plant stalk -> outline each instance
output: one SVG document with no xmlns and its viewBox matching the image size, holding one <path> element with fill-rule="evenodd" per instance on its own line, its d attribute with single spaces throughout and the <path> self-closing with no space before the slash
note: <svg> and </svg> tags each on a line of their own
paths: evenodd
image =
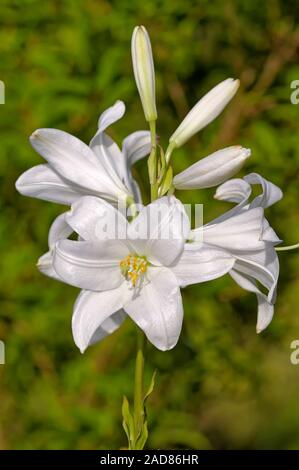
<svg viewBox="0 0 299 470">
<path fill-rule="evenodd" d="M 144 384 L 143 386 L 144 378 L 144 354 L 145 336 L 142 330 L 138 328 L 137 337 L 137 350 L 135 366 L 135 375 L 134 398 L 134 414 L 135 440 L 136 440 L 142 428 L 143 421 L 144 415 L 143 405 L 144 393 Z"/>
</svg>

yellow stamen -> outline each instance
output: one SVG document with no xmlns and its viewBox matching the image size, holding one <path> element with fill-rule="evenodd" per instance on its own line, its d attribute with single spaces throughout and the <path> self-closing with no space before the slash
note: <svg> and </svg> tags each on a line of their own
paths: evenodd
<svg viewBox="0 0 299 470">
<path fill-rule="evenodd" d="M 134 254 L 128 254 L 124 259 L 120 261 L 120 267 L 122 275 L 129 281 L 134 288 L 141 282 L 143 277 L 147 270 L 148 262 L 145 256 L 141 256 Z"/>
</svg>

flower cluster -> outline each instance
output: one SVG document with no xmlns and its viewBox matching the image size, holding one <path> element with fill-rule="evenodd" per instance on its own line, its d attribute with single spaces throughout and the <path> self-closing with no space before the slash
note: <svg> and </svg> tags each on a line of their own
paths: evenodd
<svg viewBox="0 0 299 470">
<path fill-rule="evenodd" d="M 239 146 L 224 148 L 202 159 L 174 177 L 171 162 L 173 152 L 219 115 L 238 90 L 239 82 L 229 78 L 217 85 L 198 102 L 171 136 L 165 153 L 156 143 L 156 129 L 155 74 L 150 39 L 144 27 L 136 27 L 132 39 L 133 69 L 145 116 L 150 129 L 135 132 L 124 139 L 121 150 L 105 130 L 124 115 L 125 105 L 119 100 L 99 117 L 97 133 L 88 145 L 65 132 L 53 129 L 39 129 L 32 134 L 30 141 L 33 147 L 47 162 L 25 172 L 16 183 L 17 190 L 24 195 L 70 206 L 70 210 L 60 215 L 53 223 L 49 231 L 49 251 L 38 260 L 38 267 L 44 274 L 82 289 L 74 306 L 72 325 L 74 340 L 81 351 L 116 330 L 128 316 L 143 330 L 149 340 L 160 350 L 168 350 L 176 345 L 181 331 L 183 316 L 181 288 L 215 279 L 228 273 L 241 287 L 256 294 L 258 303 L 257 333 L 265 329 L 272 320 L 279 272 L 279 265 L 275 247 L 280 241 L 264 216 L 264 210 L 282 198 L 281 190 L 258 174 L 252 173 L 242 178 L 233 178 L 250 155 L 250 150 Z M 175 190 L 217 187 L 215 199 L 236 203 L 234 207 L 219 217 L 192 230 L 184 206 L 174 195 Z M 148 155 L 148 164 L 152 203 L 143 206 L 139 187 L 131 172 L 132 164 Z M 260 195 L 250 198 L 254 185 L 262 187 Z M 118 224 L 113 236 L 102 228 L 114 226 Z"/>
</svg>

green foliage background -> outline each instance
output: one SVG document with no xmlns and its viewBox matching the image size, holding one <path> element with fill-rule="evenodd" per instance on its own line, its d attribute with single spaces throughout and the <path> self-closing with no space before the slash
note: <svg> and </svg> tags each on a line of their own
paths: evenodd
<svg viewBox="0 0 299 470">
<path fill-rule="evenodd" d="M 299 107 L 290 103 L 290 82 L 299 78 L 298 53 L 299 49 L 298 2 L 290 0 L 247 1 L 235 0 L 163 0 L 75 1 L 1 0 L 0 55 L 0 78 L 6 83 L 6 103 L 0 107 L 0 167 L 1 189 L 0 226 L 0 338 L 6 343 L 6 365 L 0 366 L 0 449 L 116 449 L 126 445 L 121 425 L 121 403 L 123 393 L 131 397 L 136 334 L 134 325 L 128 320 L 118 332 L 81 355 L 72 342 L 70 325 L 71 313 L 77 290 L 42 276 L 35 267 L 36 260 L 47 248 L 47 232 L 52 221 L 64 208 L 45 202 L 22 197 L 14 190 L 14 182 L 21 173 L 42 160 L 28 144 L 28 136 L 38 127 L 56 127 L 67 131 L 87 142 L 95 132 L 98 115 L 118 98 L 127 104 L 126 116 L 109 131 L 119 143 L 129 132 L 146 127 L 131 70 L 130 39 L 134 25 L 145 24 L 151 36 L 157 72 L 158 131 L 163 143 L 197 99 L 219 81 L 230 76 L 240 78 L 242 85 L 238 95 L 219 118 L 175 154 L 174 168 L 179 171 L 214 149 L 235 143 L 252 148 L 252 156 L 243 172 L 257 171 L 280 186 L 285 192 L 285 198 L 268 212 L 268 218 L 286 244 L 299 242 L 298 204 L 299 192 Z M 299 338 L 299 255 L 297 251 L 281 254 L 281 273 L 275 317 L 268 330 L 259 336 L 255 334 L 256 298 L 236 286 L 228 276 L 217 281 L 188 288 L 184 290 L 185 320 L 179 346 L 164 354 L 147 346 L 147 379 L 155 368 L 159 370 L 156 389 L 149 402 L 150 437 L 148 448 L 233 449 L 278 448 L 299 449 L 299 366 L 290 365 L 290 341 Z M 213 190 L 180 193 L 185 202 L 203 202 L 206 222 L 230 206 L 212 200 Z M 145 164 L 140 162 L 135 170 L 143 188 L 147 190 Z"/>
</svg>

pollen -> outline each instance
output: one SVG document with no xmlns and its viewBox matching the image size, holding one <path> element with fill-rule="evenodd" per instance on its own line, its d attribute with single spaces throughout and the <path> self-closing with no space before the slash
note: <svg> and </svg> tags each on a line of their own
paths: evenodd
<svg viewBox="0 0 299 470">
<path fill-rule="evenodd" d="M 122 274 L 125 278 L 131 284 L 133 288 L 137 287 L 143 279 L 146 273 L 148 265 L 148 262 L 145 256 L 141 256 L 133 254 L 128 254 L 120 263 L 120 269 Z"/>
</svg>

